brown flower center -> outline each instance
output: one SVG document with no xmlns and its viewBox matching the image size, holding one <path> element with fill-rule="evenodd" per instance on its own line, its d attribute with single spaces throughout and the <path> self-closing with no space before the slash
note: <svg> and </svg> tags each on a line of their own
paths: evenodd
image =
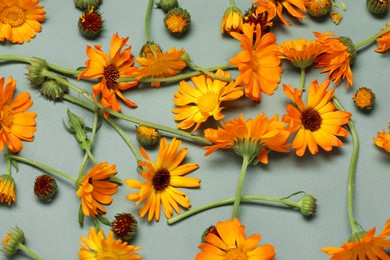
<svg viewBox="0 0 390 260">
<path fill-rule="evenodd" d="M 170 173 L 167 169 L 163 168 L 164 169 L 159 169 L 155 174 L 155 175 L 152 180 L 152 182 L 153 186 L 156 191 L 162 191 L 166 189 L 169 186 L 170 182 Z"/>
<path fill-rule="evenodd" d="M 12 27 L 16 27 L 19 26 L 25 22 L 25 14 L 23 9 L 17 6 L 8 6 L 1 10 L 0 11 L 0 21 L 3 23 L 11 25 Z"/>
<path fill-rule="evenodd" d="M 2 111 L 0 111 L 0 124 L 3 128 L 4 127 L 10 128 L 13 122 L 14 115 L 10 106 L 4 106 Z"/>
<path fill-rule="evenodd" d="M 304 128 L 309 130 L 312 132 L 316 131 L 321 128 L 322 120 L 321 116 L 317 110 L 312 108 L 308 108 L 302 112 L 302 124 L 304 127 Z"/>
<path fill-rule="evenodd" d="M 108 66 L 104 68 L 104 70 L 103 75 L 106 80 L 107 87 L 110 89 L 114 89 L 117 85 L 117 84 L 116 80 L 118 79 L 120 75 L 118 70 L 116 66 L 113 64 L 109 64 Z"/>
<path fill-rule="evenodd" d="M 92 9 L 88 12 L 83 14 L 80 18 L 82 26 L 83 26 L 84 30 L 95 32 L 99 32 L 101 30 L 102 26 L 102 18 L 100 14 L 101 13 L 95 12 L 93 8 L 90 8 Z"/>
<path fill-rule="evenodd" d="M 248 259 L 246 253 L 240 248 L 231 248 L 233 249 L 229 249 L 226 253 L 225 260 L 246 260 Z"/>
<path fill-rule="evenodd" d="M 217 96 L 214 92 L 209 92 L 200 96 L 198 100 L 198 104 L 197 104 L 200 111 L 206 113 L 211 113 L 215 108 L 218 105 Z"/>
</svg>

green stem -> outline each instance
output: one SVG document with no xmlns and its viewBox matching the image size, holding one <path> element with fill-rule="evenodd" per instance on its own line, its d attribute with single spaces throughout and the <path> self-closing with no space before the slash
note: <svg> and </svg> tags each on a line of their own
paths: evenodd
<svg viewBox="0 0 390 260">
<path fill-rule="evenodd" d="M 80 167 L 78 178 L 78 179 L 81 178 L 82 175 L 84 174 L 85 166 L 87 162 L 89 157 L 87 153 L 86 153 L 83 158 L 82 163 Z"/>
<path fill-rule="evenodd" d="M 356 50 L 364 46 L 373 42 L 378 38 L 387 33 L 390 32 L 390 27 L 386 27 L 385 29 L 381 30 L 372 36 L 362 41 L 355 44 L 354 45 L 354 46 Z"/>
<path fill-rule="evenodd" d="M 243 185 L 245 178 L 247 167 L 249 163 L 250 159 L 250 156 L 248 155 L 243 155 L 243 161 L 241 169 L 240 175 L 235 197 L 232 215 L 232 219 L 236 218 L 238 213 L 241 196 Z"/>
<path fill-rule="evenodd" d="M 55 169 L 40 163 L 29 159 L 14 155 L 6 155 L 7 158 L 13 160 L 15 160 L 21 162 L 26 163 L 35 167 L 42 169 L 42 170 L 51 172 L 57 174 L 74 182 L 78 181 L 77 180 L 77 179 L 67 174 Z"/>
<path fill-rule="evenodd" d="M 300 89 L 301 91 L 305 91 L 305 75 L 306 77 L 305 68 L 303 67 L 301 68 L 300 83 Z"/>
<path fill-rule="evenodd" d="M 87 154 L 89 159 L 96 165 L 98 164 L 98 162 L 95 158 L 92 153 L 89 149 L 86 149 L 86 154 Z"/>
<path fill-rule="evenodd" d="M 149 42 L 151 41 L 150 33 L 149 28 L 150 30 L 150 17 L 154 1 L 155 0 L 149 0 L 145 17 L 145 35 L 148 43 Z M 153 48 L 150 49 L 153 50 Z"/>
<path fill-rule="evenodd" d="M 59 73 L 70 75 L 77 75 L 77 76 L 83 71 L 81 70 L 77 70 L 69 69 L 58 66 L 57 65 L 48 63 L 48 65 L 49 69 L 53 70 Z"/>
<path fill-rule="evenodd" d="M 23 251 L 33 258 L 37 260 L 44 260 L 39 256 L 33 251 L 23 244 L 24 243 L 19 243 L 17 247 L 19 249 Z"/>
<path fill-rule="evenodd" d="M 170 77 L 162 78 L 148 78 L 140 79 L 139 82 L 143 82 L 147 83 L 154 82 L 173 82 L 182 80 L 187 79 L 191 77 L 199 75 L 203 73 L 202 71 L 195 71 L 193 72 L 185 73 Z M 206 71 L 214 71 L 218 69 L 223 69 L 221 70 L 229 69 L 231 66 L 230 62 L 229 63 L 225 64 L 203 69 Z M 136 80 L 135 78 L 129 77 L 123 77 L 125 78 L 121 78 L 117 79 L 117 82 L 127 82 Z"/>
<path fill-rule="evenodd" d="M 357 133 L 356 129 L 352 120 L 349 120 L 348 125 L 351 133 L 353 144 L 353 149 L 350 161 L 349 171 L 348 184 L 348 213 L 350 225 L 353 234 L 359 232 L 359 230 L 357 227 L 353 209 L 354 191 L 355 179 L 355 175 L 357 162 L 359 150 L 359 142 Z M 345 111 L 344 108 L 336 97 L 333 97 L 333 102 L 337 109 L 341 111 Z"/>
<path fill-rule="evenodd" d="M 211 77 L 212 78 L 218 79 L 220 80 L 229 82 L 233 80 L 232 79 L 217 75 L 208 71 L 208 70 L 198 65 L 191 62 L 187 61 L 187 65 L 198 70 L 207 75 Z"/>
<path fill-rule="evenodd" d="M 7 174 L 10 175 L 11 175 L 11 160 L 9 159 L 7 159 Z M 12 153 L 7 153 L 10 154 Z"/>
<path fill-rule="evenodd" d="M 18 61 L 31 64 L 31 61 L 32 59 L 28 57 L 19 55 L 0 55 L 0 60 L 13 61 Z"/>
<path fill-rule="evenodd" d="M 233 7 L 235 7 L 235 1 L 234 0 L 230 0 L 230 5 Z"/>
<path fill-rule="evenodd" d="M 173 217 L 167 220 L 168 225 L 169 224 L 173 224 L 193 215 L 198 213 L 212 208 L 230 204 L 234 203 L 235 199 L 235 197 L 231 198 L 230 198 L 210 203 L 204 205 L 187 211 L 179 215 Z M 277 198 L 265 196 L 241 196 L 241 201 L 246 202 L 254 201 L 273 202 L 278 203 L 289 206 L 293 208 L 300 208 L 300 206 L 299 202 L 290 201 L 282 198 Z"/>
</svg>

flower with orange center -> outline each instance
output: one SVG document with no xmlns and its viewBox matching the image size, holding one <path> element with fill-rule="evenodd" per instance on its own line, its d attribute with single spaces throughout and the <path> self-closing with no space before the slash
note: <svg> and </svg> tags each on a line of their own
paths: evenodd
<svg viewBox="0 0 390 260">
<path fill-rule="evenodd" d="M 284 123 L 279 121 L 278 120 L 278 114 L 269 119 L 262 113 L 254 119 L 249 119 L 245 121 L 241 113 L 237 119 L 232 120 L 222 123 L 222 128 L 215 129 L 209 128 L 204 131 L 205 135 L 205 138 L 212 142 L 214 145 L 205 146 L 206 151 L 205 156 L 209 155 L 219 149 L 233 149 L 238 154 L 242 156 L 249 156 L 251 162 L 256 156 L 259 161 L 265 164 L 268 164 L 268 150 L 280 152 L 290 152 L 285 148 L 288 146 L 287 142 L 290 135 L 290 132 L 284 129 Z"/>
<path fill-rule="evenodd" d="M 377 38 L 376 41 L 378 43 L 378 47 L 374 50 L 377 52 L 385 52 L 390 49 L 390 32 L 383 34 L 382 36 Z M 386 24 L 386 28 L 390 28 L 390 24 Z"/>
<path fill-rule="evenodd" d="M 14 43 L 18 43 L 20 44 L 26 41 L 28 42 L 34 37 L 36 33 L 41 31 L 41 24 L 39 24 L 45 20 L 45 11 L 43 10 L 44 6 L 36 6 L 39 4 L 39 0 L 23 1 L 25 0 L 0 0 L 0 41 L 8 40 Z"/>
<path fill-rule="evenodd" d="M 87 237 L 79 237 L 83 241 L 79 242 L 81 247 L 79 253 L 80 260 L 101 259 L 131 260 L 140 260 L 141 256 L 139 255 L 138 251 L 142 247 L 136 247 L 125 242 L 119 239 L 114 241 L 114 234 L 111 230 L 108 234 L 107 237 L 105 237 L 102 230 L 96 232 L 95 228 L 91 227 Z"/>
<path fill-rule="evenodd" d="M 83 176 L 77 191 L 77 195 L 81 200 L 81 205 L 84 215 L 94 217 L 103 213 L 107 212 L 101 204 L 110 204 L 112 201 L 112 195 L 116 193 L 118 184 L 113 182 L 109 180 L 110 176 L 114 176 L 117 172 L 115 165 L 110 165 L 106 162 L 102 162 L 94 166 L 88 173 Z"/>
<path fill-rule="evenodd" d="M 310 66 L 314 63 L 315 58 L 322 53 L 322 48 L 321 44 L 317 41 L 308 41 L 305 39 L 300 38 L 296 41 L 294 40 L 286 41 L 279 45 L 279 53 L 280 53 L 279 57 L 282 59 L 286 59 L 292 63 L 294 67 L 301 68 L 306 68 Z"/>
<path fill-rule="evenodd" d="M 305 17 L 306 9 L 308 2 L 305 0 L 258 0 L 254 2 L 253 1 L 253 5 L 257 5 L 257 9 L 259 13 L 264 13 L 262 12 L 266 11 L 270 14 L 270 19 L 273 19 L 277 14 L 282 23 L 289 26 L 291 22 L 286 20 L 283 16 L 283 11 L 284 9 L 292 16 L 296 18 L 301 19 Z"/>
<path fill-rule="evenodd" d="M 186 194 L 175 187 L 181 187 L 192 188 L 200 186 L 200 179 L 185 177 L 183 176 L 199 168 L 197 164 L 191 163 L 180 165 L 189 150 L 186 148 L 179 149 L 181 141 L 174 138 L 168 146 L 166 138 L 162 138 L 160 142 L 160 146 L 156 164 L 153 161 L 141 146 L 140 151 L 141 155 L 148 161 L 139 162 L 139 166 L 143 167 L 141 174 L 142 178 L 146 180 L 144 183 L 138 180 L 128 179 L 124 182 L 131 188 L 139 189 L 138 192 L 126 195 L 128 200 L 137 200 L 136 205 L 140 204 L 141 202 L 146 201 L 144 205 L 139 212 L 139 216 L 144 217 L 148 212 L 148 222 L 154 219 L 159 222 L 161 204 L 167 218 L 171 218 L 173 209 L 179 214 L 180 212 L 179 205 L 186 209 L 191 206 L 190 201 Z"/>
<path fill-rule="evenodd" d="M 310 84 L 308 95 L 308 101 L 306 106 L 302 99 L 302 92 L 298 89 L 293 90 L 291 86 L 283 86 L 284 93 L 297 104 L 295 106 L 288 104 L 286 108 L 288 114 L 283 116 L 283 121 L 289 123 L 288 129 L 293 133 L 297 132 L 292 144 L 292 147 L 296 149 L 297 156 L 303 156 L 307 147 L 312 154 L 318 153 L 318 145 L 326 151 L 331 151 L 333 146 L 342 146 L 344 143 L 335 136 L 348 136 L 348 132 L 341 126 L 348 123 L 352 115 L 348 112 L 340 111 L 336 111 L 336 108 L 331 100 L 334 94 L 335 89 L 326 90 L 331 82 L 326 79 L 320 86 L 316 80 Z"/>
<path fill-rule="evenodd" d="M 193 130 L 194 131 L 211 116 L 216 120 L 221 120 L 224 116 L 220 111 L 224 108 L 220 107 L 221 101 L 228 101 L 235 100 L 241 97 L 243 94 L 242 88 L 237 86 L 237 85 L 233 80 L 229 83 L 218 79 L 214 79 L 209 76 L 201 75 L 196 77 L 192 77 L 191 79 L 195 86 L 195 89 L 185 81 L 181 81 L 178 90 L 178 92 L 174 93 L 174 103 L 179 107 L 172 110 L 172 112 L 176 114 L 174 119 L 181 121 L 178 125 L 178 128 L 187 129 L 195 126 Z M 230 74 L 219 69 L 216 73 L 216 75 L 228 78 L 230 78 Z"/>
<path fill-rule="evenodd" d="M 120 38 L 116 32 L 112 37 L 110 44 L 110 50 L 109 55 L 101 50 L 101 45 L 95 45 L 94 48 L 88 45 L 86 50 L 89 60 L 85 62 L 87 67 L 79 74 L 78 79 L 85 78 L 91 79 L 92 78 L 98 78 L 102 81 L 92 86 L 94 99 L 101 93 L 100 102 L 103 107 L 112 109 L 119 112 L 121 109 L 116 97 L 117 95 L 128 107 L 136 107 L 136 104 L 124 97 L 122 91 L 126 90 L 135 86 L 139 83 L 135 81 L 131 82 L 117 82 L 117 79 L 130 76 L 136 69 L 133 65 L 134 63 L 133 55 L 131 53 L 131 47 L 125 48 L 122 53 L 122 48 L 125 47 L 129 37 L 124 38 Z M 106 118 L 109 114 L 105 114 Z"/>
<path fill-rule="evenodd" d="M 382 233 L 375 237 L 374 236 L 376 229 L 375 227 L 366 232 L 364 231 L 359 232 L 356 236 L 352 235 L 352 241 L 344 242 L 340 248 L 335 248 L 331 247 L 327 248 L 323 248 L 321 251 L 328 254 L 333 256 L 329 260 L 346 260 L 381 259 L 390 259 L 388 253 L 384 250 L 385 248 L 390 249 L 390 239 L 387 238 L 390 236 L 390 220 L 388 220 L 385 225 Z"/>
<path fill-rule="evenodd" d="M 314 31 L 314 35 L 317 37 L 320 44 L 324 49 L 322 53 L 315 60 L 316 65 L 314 66 L 317 68 L 324 68 L 320 73 L 327 72 L 328 74 L 328 79 L 331 79 L 337 86 L 341 84 L 342 80 L 347 79 L 346 89 L 353 84 L 353 75 L 350 66 L 354 61 L 356 57 L 356 50 L 351 40 L 347 37 L 338 37 L 334 34 L 330 32 L 323 33 L 323 34 Z"/>
<path fill-rule="evenodd" d="M 280 64 L 280 59 L 277 53 L 278 47 L 276 43 L 276 36 L 272 33 L 267 33 L 262 36 L 260 26 L 257 24 L 255 29 L 248 24 L 243 24 L 242 28 L 243 34 L 232 32 L 231 35 L 235 38 L 241 41 L 241 45 L 242 51 L 230 59 L 231 64 L 238 67 L 240 73 L 237 79 L 237 84 L 244 83 L 245 95 L 254 101 L 261 101 L 261 91 L 268 95 L 272 95 L 276 89 L 278 85 L 282 71 Z"/>
<path fill-rule="evenodd" d="M 274 246 L 270 244 L 258 245 L 261 239 L 260 234 L 254 234 L 247 238 L 245 230 L 245 226 L 240 223 L 239 219 L 235 218 L 234 220 L 221 221 L 216 224 L 214 231 L 207 234 L 205 238 L 205 242 L 199 245 L 199 249 L 203 251 L 196 255 L 195 260 L 223 259 L 228 260 L 242 260 L 253 259 L 269 260 L 274 259 L 275 255 Z"/>
<path fill-rule="evenodd" d="M 34 133 L 36 130 L 36 123 L 35 119 L 37 115 L 35 112 L 27 112 L 26 110 L 30 108 L 33 103 L 28 92 L 21 92 L 16 98 L 12 100 L 13 95 L 16 87 L 16 82 L 11 76 L 7 82 L 4 89 L 5 78 L 0 78 L 0 151 L 4 151 L 5 144 L 11 152 L 16 153 L 23 149 L 23 144 L 21 140 L 31 142 L 34 140 Z"/>
<path fill-rule="evenodd" d="M 373 138 L 375 144 L 379 147 L 384 149 L 385 151 L 390 153 L 390 132 L 386 132 L 384 129 L 382 132 L 378 132 L 377 135 L 377 137 Z M 389 128 L 390 126 L 390 121 L 389 123 Z"/>
<path fill-rule="evenodd" d="M 15 185 L 14 180 L 12 176 L 8 174 L 2 174 L 4 175 L 0 175 L 0 203 L 6 202 L 10 207 L 11 203 L 12 202 L 16 202 L 16 198 Z"/>
<path fill-rule="evenodd" d="M 186 66 L 186 62 L 187 58 L 182 55 L 185 53 L 185 49 L 178 50 L 172 47 L 169 51 L 164 53 L 158 52 L 154 55 L 151 53 L 145 53 L 147 57 L 137 57 L 136 60 L 142 67 L 138 68 L 130 75 L 138 80 L 149 77 L 153 79 L 154 78 L 164 78 L 176 75 L 179 71 L 183 70 Z M 152 80 L 151 87 L 159 87 L 161 82 L 153 82 Z"/>
</svg>

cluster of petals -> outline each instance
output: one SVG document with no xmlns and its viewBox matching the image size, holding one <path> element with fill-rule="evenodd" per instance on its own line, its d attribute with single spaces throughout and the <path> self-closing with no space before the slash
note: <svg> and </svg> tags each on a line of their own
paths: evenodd
<svg viewBox="0 0 390 260">
<path fill-rule="evenodd" d="M 383 130 L 382 132 L 378 132 L 376 137 L 373 138 L 374 143 L 379 147 L 384 149 L 385 151 L 390 153 L 390 133 Z M 390 122 L 389 125 L 390 127 Z"/>
<path fill-rule="evenodd" d="M 385 52 L 390 49 L 390 32 L 388 32 L 382 35 L 382 36 L 377 38 L 376 41 L 378 43 L 378 47 L 374 50 L 377 52 Z M 386 29 L 388 30 L 390 28 L 390 24 L 386 24 Z"/>
</svg>

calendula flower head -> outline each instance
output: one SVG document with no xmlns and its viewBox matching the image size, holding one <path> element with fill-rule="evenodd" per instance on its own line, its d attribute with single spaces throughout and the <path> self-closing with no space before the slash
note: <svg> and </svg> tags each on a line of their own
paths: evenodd
<svg viewBox="0 0 390 260">
<path fill-rule="evenodd" d="M 0 175 L 0 203 L 7 203 L 9 207 L 10 206 L 12 202 L 16 202 L 15 182 L 12 176 L 8 174 L 2 174 L 4 175 Z"/>
<path fill-rule="evenodd" d="M 243 22 L 243 17 L 242 12 L 238 7 L 234 6 L 229 6 L 226 10 L 222 19 L 221 26 L 221 33 L 225 33 L 230 34 L 230 32 L 240 32 Z"/>
<path fill-rule="evenodd" d="M 103 21 L 101 13 L 98 11 L 92 6 L 87 12 L 83 12 L 79 19 L 78 23 L 78 27 L 81 34 L 86 37 L 91 38 L 96 37 L 102 31 L 103 27 Z"/>
<path fill-rule="evenodd" d="M 27 67 L 28 71 L 29 71 L 26 75 L 32 86 L 35 87 L 40 88 L 43 83 L 47 80 L 46 76 L 43 75 L 45 70 L 46 72 L 48 69 L 48 64 L 46 60 L 40 58 L 34 57 L 34 58 L 30 60 L 30 64 Z"/>
<path fill-rule="evenodd" d="M 129 240 L 135 236 L 137 229 L 137 221 L 133 215 L 129 213 L 123 213 L 115 215 L 115 220 L 111 223 L 112 227 L 112 230 L 117 237 L 123 240 Z"/>
<path fill-rule="evenodd" d="M 125 242 L 120 239 L 114 241 L 114 234 L 111 230 L 105 238 L 102 230 L 96 231 L 94 227 L 91 227 L 87 237 L 80 237 L 81 241 L 79 243 L 81 247 L 79 253 L 80 260 L 101 259 L 106 259 L 129 260 L 140 260 L 141 258 L 138 251 L 142 248 L 138 246 L 136 247 Z"/>
<path fill-rule="evenodd" d="M 62 100 L 63 95 L 68 92 L 68 86 L 61 83 L 54 79 L 47 79 L 41 86 L 39 90 L 41 94 L 41 95 L 45 96 L 48 100 L 54 101 Z"/>
<path fill-rule="evenodd" d="M 177 0 L 160 0 L 157 4 L 156 2 L 157 8 L 161 8 L 164 12 L 167 12 L 179 6 Z"/>
<path fill-rule="evenodd" d="M 378 259 L 390 259 L 387 253 L 384 249 L 390 249 L 390 239 L 388 238 L 390 235 L 390 221 L 388 220 L 385 225 L 382 233 L 377 236 L 374 236 L 376 229 L 375 227 L 366 232 L 367 231 L 361 231 L 356 233 L 352 235 L 348 242 L 344 242 L 340 248 L 328 247 L 321 250 L 323 252 L 333 256 L 329 259 L 336 260 L 343 260 Z"/>
<path fill-rule="evenodd" d="M 140 125 L 142 126 L 137 126 L 136 131 L 136 138 L 139 143 L 144 147 L 147 148 L 153 148 L 159 142 L 160 138 L 160 134 L 158 130 L 157 129 Z"/>
<path fill-rule="evenodd" d="M 84 11 L 87 11 L 91 9 L 91 7 L 98 8 L 98 7 L 102 2 L 102 0 L 74 0 L 75 7 L 80 9 Z"/>
<path fill-rule="evenodd" d="M 386 52 L 389 48 L 390 50 L 390 32 L 383 34 L 382 36 L 377 38 L 376 41 L 378 43 L 378 47 L 374 50 L 377 52 L 381 52 L 379 53 Z M 390 26 L 390 24 L 386 24 L 386 28 L 387 30 Z"/>
<path fill-rule="evenodd" d="M 367 8 L 371 13 L 376 14 L 382 14 L 386 13 L 389 8 L 390 1 L 388 0 L 366 0 Z"/>
<path fill-rule="evenodd" d="M 307 1 L 311 4 L 307 6 L 307 12 L 310 16 L 315 17 L 321 17 L 329 14 L 332 9 L 333 4 L 331 0 L 309 0 L 311 1 Z"/>
<path fill-rule="evenodd" d="M 183 176 L 197 169 L 199 166 L 193 163 L 181 164 L 188 152 L 187 148 L 178 149 L 182 142 L 174 138 L 168 146 L 166 138 L 162 138 L 160 142 L 160 147 L 155 164 L 144 149 L 140 146 L 140 154 L 148 161 L 143 161 L 139 162 L 139 166 L 143 168 L 141 175 L 145 182 L 131 179 L 125 180 L 125 183 L 131 188 L 140 190 L 137 192 L 126 195 L 128 200 L 137 200 L 136 205 L 145 202 L 138 215 L 142 218 L 148 213 L 148 221 L 152 220 L 159 221 L 160 217 L 160 211 L 161 205 L 167 218 L 172 218 L 173 208 L 180 215 L 180 210 L 179 205 L 184 208 L 188 208 L 191 206 L 190 201 L 186 194 L 176 187 L 194 188 L 200 186 L 200 179 L 196 178 L 185 177 Z"/>
<path fill-rule="evenodd" d="M 191 17 L 188 11 L 179 7 L 175 7 L 177 8 L 172 9 L 165 15 L 164 19 L 164 23 L 166 27 L 171 34 L 179 36 L 186 32 L 187 32 L 190 27 L 191 21 Z"/>
<path fill-rule="evenodd" d="M 261 31 L 261 35 L 263 35 L 271 31 L 273 24 L 272 17 L 269 15 L 267 9 L 260 13 L 257 9 L 256 6 L 252 5 L 250 9 L 247 10 L 243 16 L 243 23 L 247 23 L 253 27 L 256 27 L 258 23 L 260 26 Z"/>
<path fill-rule="evenodd" d="M 179 50 L 172 48 L 167 52 L 163 53 L 159 52 L 154 53 L 146 53 L 146 57 L 137 57 L 136 60 L 141 66 L 134 71 L 130 76 L 134 77 L 138 80 L 145 78 L 164 78 L 174 76 L 186 67 L 187 57 L 182 55 L 186 53 L 184 49 Z M 151 83 L 151 87 L 158 87 L 162 84 L 156 81 Z"/>
<path fill-rule="evenodd" d="M 268 164 L 268 151 L 289 152 L 286 148 L 288 146 L 287 142 L 290 135 L 290 132 L 284 129 L 284 123 L 279 121 L 278 120 L 278 114 L 269 119 L 263 113 L 258 115 L 255 119 L 251 119 L 245 120 L 242 114 L 236 119 L 221 123 L 222 128 L 215 129 L 209 128 L 204 131 L 206 138 L 214 144 L 209 146 L 203 146 L 206 150 L 206 156 L 214 152 L 219 149 L 233 149 L 238 155 L 245 156 L 249 156 L 251 162 L 256 156 L 259 161 L 265 164 Z"/>
<path fill-rule="evenodd" d="M 316 204 L 317 200 L 313 196 L 309 194 L 305 194 L 301 199 L 299 203 L 300 203 L 300 210 L 302 214 L 306 216 L 310 216 L 314 214 L 316 211 L 317 206 Z"/>
<path fill-rule="evenodd" d="M 162 54 L 162 50 L 160 46 L 157 44 L 151 41 L 150 41 L 143 45 L 140 51 L 139 56 L 143 58 L 147 58 L 148 54 L 153 55 L 158 54 L 156 53 Z"/>
<path fill-rule="evenodd" d="M 28 42 L 35 37 L 36 33 L 41 31 L 41 24 L 39 24 L 45 20 L 45 11 L 43 10 L 44 6 L 36 6 L 39 4 L 39 0 L 26 1 L 14 0 L 9 0 L 5 1 L 0 1 L 0 41 L 7 40 L 13 43 L 23 44 L 26 40 Z"/>
<path fill-rule="evenodd" d="M 246 237 L 245 226 L 240 223 L 239 219 L 235 218 L 234 220 L 221 221 L 217 223 L 215 227 L 216 233 L 210 232 L 206 237 L 206 241 L 199 245 L 199 249 L 203 251 L 195 255 L 195 260 L 220 259 L 235 259 L 239 260 L 250 259 L 272 260 L 276 256 L 273 245 L 268 244 L 258 245 L 261 239 L 260 234 L 254 234 L 249 237 Z"/>
<path fill-rule="evenodd" d="M 0 77 L 0 151 L 4 150 L 5 144 L 12 153 L 17 153 L 23 149 L 23 145 L 22 141 L 32 142 L 34 139 L 34 134 L 36 130 L 36 124 L 35 119 L 37 115 L 35 112 L 31 112 L 25 111 L 31 107 L 33 103 L 28 92 L 22 92 L 14 99 L 12 99 L 16 86 L 16 82 L 11 76 L 4 87 L 5 79 Z"/>
<path fill-rule="evenodd" d="M 356 50 L 352 41 L 347 37 L 338 37 L 334 34 L 330 32 L 323 33 L 323 34 L 316 32 L 314 34 L 324 49 L 321 55 L 318 56 L 315 60 L 316 65 L 314 66 L 317 68 L 324 68 L 321 72 L 328 72 L 328 78 L 332 80 L 337 86 L 341 84 L 342 80 L 346 79 L 347 81 L 346 88 L 349 88 L 353 83 L 353 75 L 350 66 L 354 61 L 356 57 Z"/>
<path fill-rule="evenodd" d="M 336 111 L 336 108 L 331 100 L 333 97 L 335 89 L 326 90 L 331 82 L 326 79 L 320 86 L 316 80 L 310 84 L 308 94 L 308 101 L 306 106 L 302 99 L 302 91 L 298 89 L 294 89 L 290 86 L 283 85 L 283 91 L 289 98 L 295 102 L 296 106 L 288 103 L 286 108 L 287 114 L 283 116 L 283 121 L 290 124 L 287 129 L 293 133 L 297 132 L 292 143 L 292 147 L 296 149 L 296 154 L 302 157 L 308 147 L 311 154 L 316 154 L 319 150 L 318 145 L 326 151 L 331 151 L 334 146 L 342 146 L 343 142 L 336 137 L 339 136 L 348 137 L 348 131 L 341 126 L 347 124 L 352 116 L 350 112 Z"/>
<path fill-rule="evenodd" d="M 373 138 L 375 144 L 379 147 L 384 149 L 385 151 L 390 153 L 390 131 L 388 132 L 387 133 L 384 129 L 382 132 L 378 132 L 377 135 L 377 137 Z M 389 129 L 390 127 L 390 121 L 389 123 Z"/>
<path fill-rule="evenodd" d="M 280 80 L 280 77 L 283 70 L 280 65 L 280 59 L 277 53 L 278 48 L 275 35 L 271 32 L 262 36 L 261 33 L 260 25 L 258 25 L 254 28 L 248 24 L 243 24 L 242 28 L 243 34 L 232 32 L 231 35 L 242 42 L 240 45 L 242 49 L 236 56 L 231 58 L 230 62 L 233 66 L 237 66 L 240 73 L 237 79 L 237 84 L 244 83 L 245 95 L 252 100 L 259 102 L 261 99 L 261 93 L 263 92 L 268 95 L 272 95 L 276 89 Z"/>
<path fill-rule="evenodd" d="M 243 94 L 242 87 L 238 87 L 234 81 L 228 82 L 217 79 L 214 79 L 209 76 L 201 75 L 196 77 L 192 77 L 191 80 L 195 86 L 195 88 L 185 81 L 181 81 L 179 85 L 178 92 L 174 93 L 174 102 L 178 107 L 171 111 L 176 114 L 174 118 L 176 120 L 181 121 L 176 127 L 183 129 L 188 129 L 195 126 L 192 131 L 194 131 L 211 116 L 216 120 L 221 120 L 224 116 L 220 111 L 224 108 L 220 106 L 222 101 L 231 101 L 240 98 Z M 230 78 L 230 74 L 219 69 L 218 68 L 216 75 L 221 76 L 226 78 Z"/>
<path fill-rule="evenodd" d="M 357 108 L 365 110 L 368 110 L 372 108 L 374 104 L 375 100 L 375 95 L 371 89 L 364 87 L 362 87 L 357 90 L 353 96 L 354 103 Z"/>
<path fill-rule="evenodd" d="M 81 180 L 78 181 L 79 185 L 77 191 L 77 196 L 80 197 L 81 201 L 82 212 L 87 216 L 91 216 L 94 217 L 101 214 L 106 212 L 105 208 L 100 204 L 104 204 L 106 205 L 112 203 L 112 195 L 116 193 L 118 184 L 110 180 L 110 176 L 114 176 L 117 172 L 115 164 L 109 166 L 107 162 L 103 162 L 94 166 L 88 173 L 83 176 L 81 176 Z"/>
<path fill-rule="evenodd" d="M 2 241 L 2 248 L 0 251 L 9 256 L 13 255 L 17 252 L 18 248 L 19 245 L 24 243 L 25 239 L 23 230 L 16 226 L 7 233 L 5 237 Z"/>
<path fill-rule="evenodd" d="M 35 179 L 34 186 L 34 193 L 40 200 L 45 201 L 49 201 L 54 198 L 58 190 L 58 186 L 56 180 L 52 177 L 48 175 L 44 174 L 39 176 Z"/>
<path fill-rule="evenodd" d="M 124 97 L 122 91 L 129 89 L 138 85 L 138 82 L 134 81 L 128 82 L 117 82 L 117 79 L 125 77 L 130 77 L 133 72 L 137 70 L 137 68 L 133 67 L 134 61 L 133 56 L 131 53 L 131 47 L 128 47 L 122 51 L 123 47 L 127 46 L 128 37 L 124 38 L 119 37 L 118 33 L 115 33 L 112 37 L 110 44 L 110 52 L 107 54 L 101 50 L 101 45 L 97 44 L 93 48 L 87 45 L 86 51 L 89 58 L 89 60 L 85 62 L 86 68 L 79 74 L 78 79 L 85 78 L 89 79 L 94 78 L 101 79 L 101 81 L 92 86 L 93 95 L 96 100 L 98 95 L 101 95 L 99 102 L 101 103 L 103 107 L 119 112 L 121 109 L 116 97 L 118 97 L 128 106 L 133 108 L 137 106 L 136 104 Z M 103 114 L 108 118 L 108 113 Z"/>
<path fill-rule="evenodd" d="M 292 63 L 294 67 L 301 68 L 306 68 L 310 66 L 314 63 L 315 58 L 322 53 L 322 48 L 321 44 L 317 41 L 309 41 L 305 39 L 300 38 L 297 40 L 292 40 L 284 42 L 279 45 L 279 51 L 281 59 L 286 59 Z"/>
</svg>

